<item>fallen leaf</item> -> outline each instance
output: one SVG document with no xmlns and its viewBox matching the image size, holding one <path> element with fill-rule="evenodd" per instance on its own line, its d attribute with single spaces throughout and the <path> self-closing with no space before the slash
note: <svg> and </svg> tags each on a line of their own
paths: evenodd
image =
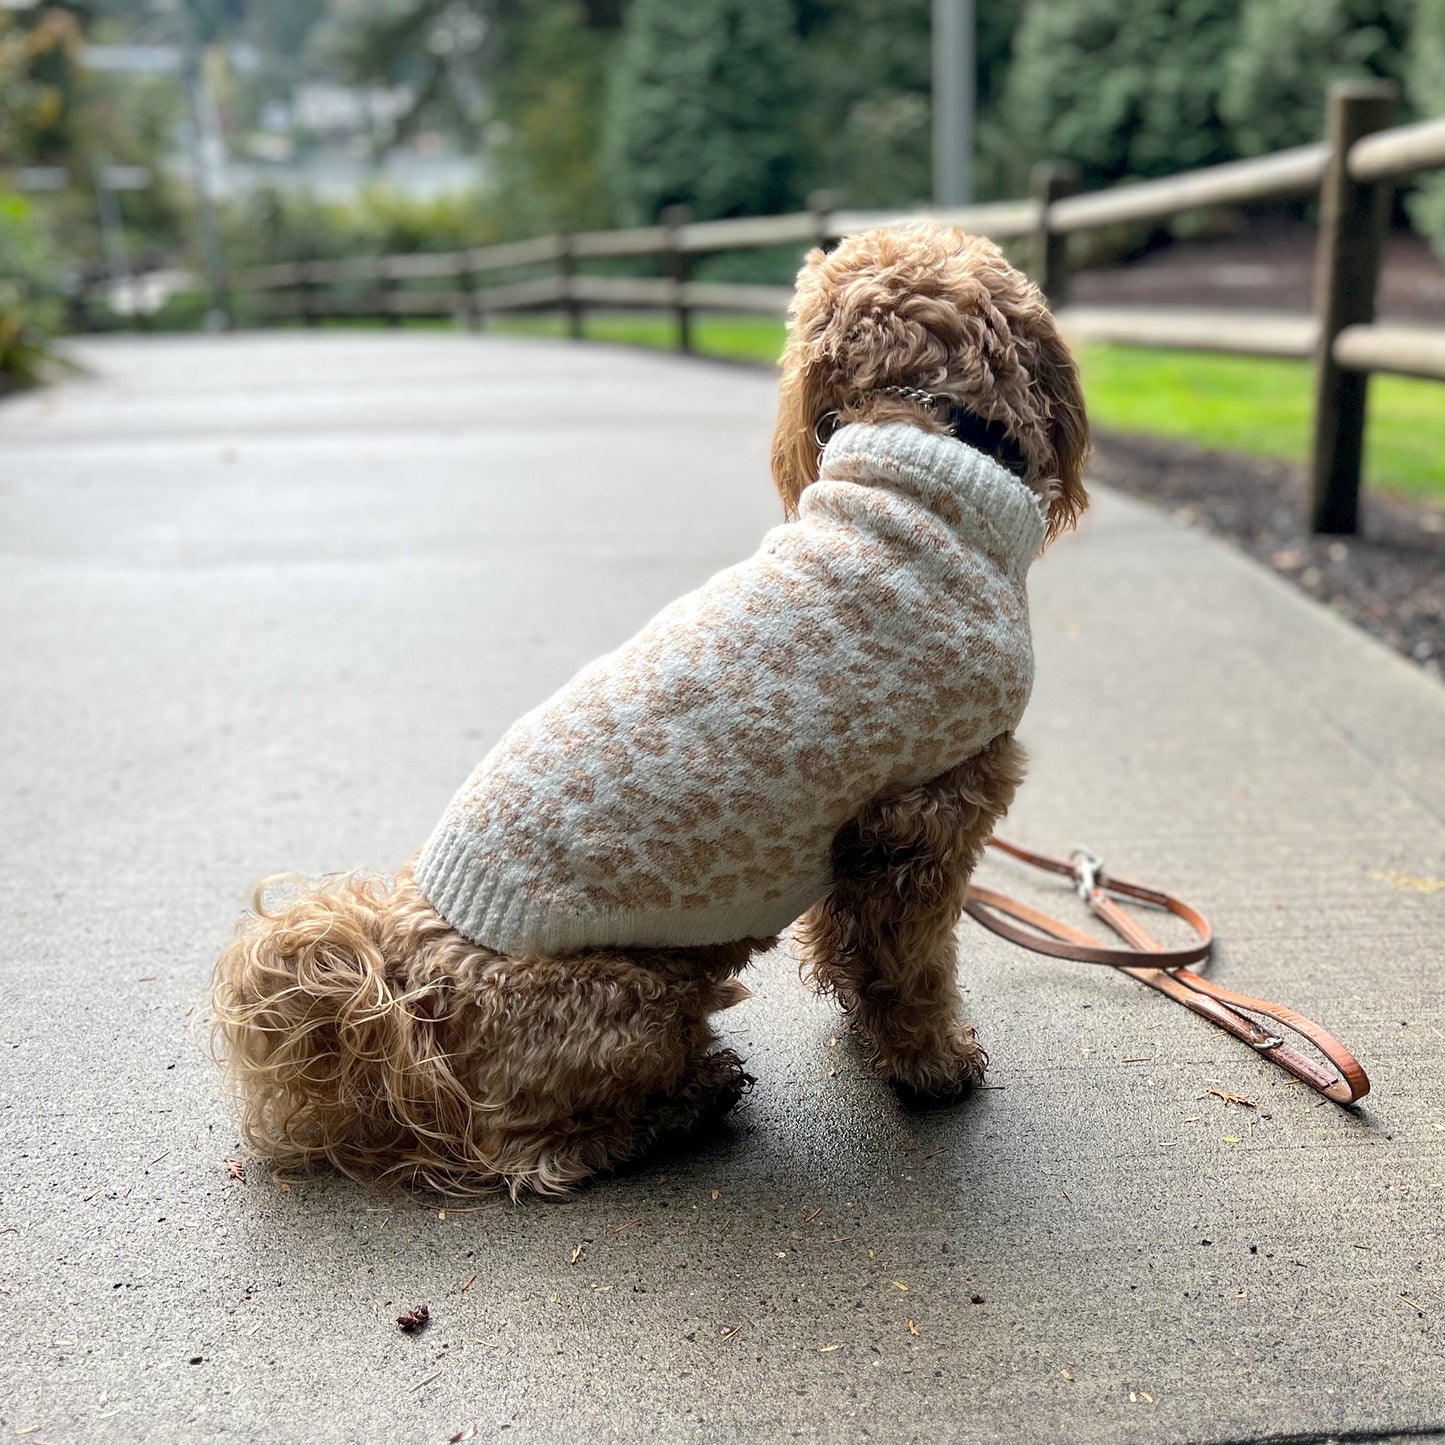
<svg viewBox="0 0 1445 1445">
<path fill-rule="evenodd" d="M 908 1292 L 909 1287 L 904 1283 L 895 1279 L 892 1283 L 894 1287 L 903 1292 Z"/>
<path fill-rule="evenodd" d="M 1067 1381 L 1073 1382 L 1075 1378 L 1067 1368 L 1063 1368 L 1060 1372 L 1063 1379 Z"/>
<path fill-rule="evenodd" d="M 1206 1090 L 1206 1095 L 1212 1095 L 1227 1103 L 1233 1103 L 1245 1107 L 1253 1109 L 1258 1107 L 1254 1100 L 1246 1096 L 1236 1093 L 1211 1087 Z"/>
<path fill-rule="evenodd" d="M 1445 889 L 1445 879 L 1430 877 L 1419 877 L 1401 873 L 1382 871 L 1374 871 L 1369 875 L 1374 881 L 1383 882 L 1399 890 L 1433 893 Z"/>
</svg>

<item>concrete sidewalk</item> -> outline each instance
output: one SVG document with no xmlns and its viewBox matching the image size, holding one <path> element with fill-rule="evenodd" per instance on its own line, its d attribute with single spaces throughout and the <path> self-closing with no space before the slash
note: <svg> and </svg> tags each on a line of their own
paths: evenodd
<svg viewBox="0 0 1445 1445">
<path fill-rule="evenodd" d="M 0 1329 L 0 1435 L 35 1441 L 444 1441 L 474 1424 L 483 1440 L 1218 1441 L 1445 1432 L 1445 1040 L 1439 942 L 1445 922 L 1445 690 L 1223 547 L 1103 491 L 1085 527 L 1034 569 L 1039 685 L 1023 731 L 1035 763 L 1008 831 L 1053 851 L 1086 839 L 1125 874 L 1169 887 L 1207 910 L 1223 937 L 1216 977 L 1313 1014 L 1357 1049 L 1376 1086 L 1358 1113 L 1323 1104 L 1237 1043 L 1122 976 L 1030 960 L 967 924 L 966 985 L 996 1086 L 953 1110 L 911 1115 L 864 1073 L 830 1009 L 805 995 L 786 956 L 767 959 L 726 1026 L 760 1080 L 728 1134 L 557 1203 L 450 1208 L 325 1177 L 277 1185 L 262 1166 L 229 1180 L 237 1139 L 191 1026 L 213 959 L 255 880 L 269 871 L 394 864 L 423 838 L 455 786 L 507 722 L 681 591 L 749 552 L 776 515 L 765 466 L 775 389 L 762 374 L 596 347 L 406 334 L 117 341 L 83 348 L 95 376 L 0 408 L 0 811 L 9 906 L 0 920 Z M 393 1317 L 422 1300 L 435 1323 L 406 1338 Z"/>
</svg>

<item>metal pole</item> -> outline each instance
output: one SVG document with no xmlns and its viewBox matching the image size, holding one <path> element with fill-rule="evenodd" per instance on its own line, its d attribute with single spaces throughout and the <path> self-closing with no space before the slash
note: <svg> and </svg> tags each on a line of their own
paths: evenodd
<svg viewBox="0 0 1445 1445">
<path fill-rule="evenodd" d="M 934 203 L 942 208 L 971 204 L 973 194 L 974 125 L 976 101 L 975 0 L 933 0 L 932 46 L 933 58 L 933 151 Z"/>
</svg>

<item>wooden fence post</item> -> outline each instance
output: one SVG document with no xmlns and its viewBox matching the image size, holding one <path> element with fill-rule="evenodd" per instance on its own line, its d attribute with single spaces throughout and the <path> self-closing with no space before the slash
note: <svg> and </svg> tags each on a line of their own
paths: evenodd
<svg viewBox="0 0 1445 1445">
<path fill-rule="evenodd" d="M 1080 169 L 1071 162 L 1045 161 L 1034 165 L 1030 177 L 1031 195 L 1041 204 L 1033 242 L 1034 280 L 1054 309 L 1067 305 L 1070 277 L 1068 246 L 1069 235 L 1049 230 L 1049 213 L 1052 202 L 1078 193 L 1081 183 Z"/>
<path fill-rule="evenodd" d="M 474 332 L 483 331 L 485 323 L 485 313 L 479 293 L 480 277 L 473 263 L 471 251 L 464 252 L 458 274 L 463 300 L 463 316 L 468 329 Z"/>
<path fill-rule="evenodd" d="M 377 277 L 380 289 L 381 307 L 386 325 L 391 328 L 399 328 L 403 321 L 403 314 L 399 300 L 401 285 L 400 278 L 394 274 L 389 264 L 389 258 L 384 256 L 378 259 L 377 268 Z"/>
<path fill-rule="evenodd" d="M 674 309 L 677 327 L 677 350 L 686 353 L 692 352 L 691 314 L 685 303 L 683 289 L 688 281 L 689 269 L 689 256 L 679 246 L 679 232 L 691 219 L 691 209 L 685 205 L 672 205 L 663 209 L 659 218 L 668 231 L 668 250 L 669 270 L 675 291 Z"/>
<path fill-rule="evenodd" d="M 1327 131 L 1330 154 L 1321 194 L 1315 285 L 1315 310 L 1319 325 L 1315 359 L 1314 414 L 1306 524 L 1311 533 L 1353 534 L 1358 531 L 1359 495 L 1369 373 L 1342 370 L 1333 357 L 1334 342 L 1341 329 L 1373 320 L 1379 261 L 1393 192 L 1390 183 L 1362 184 L 1350 179 L 1347 153 L 1356 140 L 1391 123 L 1399 90 L 1391 80 L 1339 82 L 1329 92 Z"/>
<path fill-rule="evenodd" d="M 299 287 L 301 294 L 301 306 L 304 325 L 310 329 L 319 325 L 319 316 L 317 304 L 317 285 L 312 273 L 312 259 L 308 256 L 299 263 Z"/>
<path fill-rule="evenodd" d="M 69 292 L 66 299 L 67 327 L 71 332 L 84 333 L 90 331 L 91 309 L 90 305 L 92 282 L 91 272 L 87 267 L 83 267 L 78 270 L 73 288 Z"/>
<path fill-rule="evenodd" d="M 815 237 L 815 244 L 826 252 L 834 248 L 838 242 L 829 235 L 829 225 L 831 214 L 839 208 L 841 197 L 839 192 L 825 189 L 812 191 L 807 198 L 807 206 L 814 216 L 816 228 Z"/>
<path fill-rule="evenodd" d="M 584 340 L 583 315 L 582 306 L 573 283 L 576 275 L 576 259 L 571 233 L 562 232 L 557 237 L 557 254 L 558 274 L 562 284 L 562 299 L 567 318 L 567 335 L 574 340 Z"/>
</svg>

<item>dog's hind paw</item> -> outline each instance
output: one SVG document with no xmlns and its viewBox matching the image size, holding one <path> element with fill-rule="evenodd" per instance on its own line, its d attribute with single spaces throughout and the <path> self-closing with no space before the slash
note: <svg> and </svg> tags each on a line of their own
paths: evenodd
<svg viewBox="0 0 1445 1445">
<path fill-rule="evenodd" d="M 674 1088 L 653 1101 L 647 1112 L 648 1122 L 655 1136 L 688 1132 L 720 1120 L 736 1106 L 744 1094 L 757 1081 L 745 1069 L 740 1058 L 732 1050 L 721 1050 L 698 1058 Z"/>
</svg>

